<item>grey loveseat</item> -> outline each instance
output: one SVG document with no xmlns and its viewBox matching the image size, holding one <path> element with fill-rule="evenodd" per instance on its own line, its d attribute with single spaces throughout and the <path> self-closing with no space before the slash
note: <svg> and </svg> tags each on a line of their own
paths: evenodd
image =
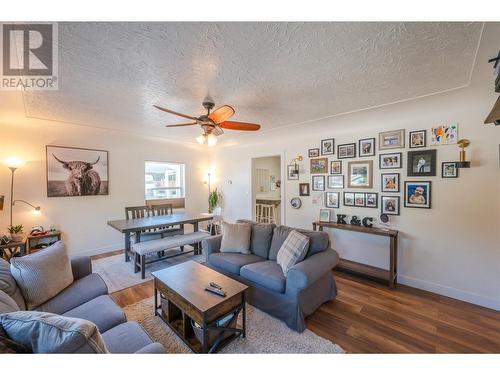
<svg viewBox="0 0 500 375">
<path fill-rule="evenodd" d="M 282 320 L 291 328 L 299 332 L 305 330 L 305 318 L 312 313 L 322 304 L 336 298 L 336 285 L 331 271 L 337 265 L 339 257 L 336 251 L 330 248 L 330 241 L 327 233 L 296 229 L 310 238 L 309 249 L 305 259 L 290 270 L 285 278 L 280 266 L 276 262 L 278 250 L 293 228 L 271 224 L 262 224 L 251 222 L 252 226 L 251 233 L 250 254 L 220 252 L 222 235 L 213 236 L 202 241 L 202 247 L 205 254 L 207 265 L 216 270 L 240 281 L 250 286 L 248 299 L 251 304 L 264 311 Z M 241 219 L 240 222 L 249 222 Z"/>
<path fill-rule="evenodd" d="M 91 261 L 89 257 L 73 257 L 71 261 L 74 282 L 53 298 L 41 305 L 34 310 L 52 313 L 68 317 L 85 319 L 95 324 L 100 332 L 107 350 L 111 353 L 164 353 L 163 345 L 154 342 L 139 324 L 135 322 L 128 322 L 123 311 L 108 294 L 107 286 L 99 275 L 92 272 Z M 19 310 L 26 310 L 26 305 L 20 289 L 10 273 L 10 264 L 4 260 L 0 258 L 0 318 L 2 313 L 7 313 Z"/>
</svg>

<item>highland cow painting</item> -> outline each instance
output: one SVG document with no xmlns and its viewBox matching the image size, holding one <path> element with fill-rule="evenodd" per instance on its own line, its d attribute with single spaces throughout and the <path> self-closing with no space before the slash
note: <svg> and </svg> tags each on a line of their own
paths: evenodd
<svg viewBox="0 0 500 375">
<path fill-rule="evenodd" d="M 97 195 L 109 195 L 108 166 L 108 151 L 98 150 L 56 146 L 46 146 L 47 176 L 47 197 L 54 197 L 82 196 Z"/>
</svg>

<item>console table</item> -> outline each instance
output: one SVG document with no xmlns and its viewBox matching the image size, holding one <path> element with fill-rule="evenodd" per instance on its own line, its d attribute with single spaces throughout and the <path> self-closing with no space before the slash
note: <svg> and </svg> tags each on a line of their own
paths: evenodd
<svg viewBox="0 0 500 375">
<path fill-rule="evenodd" d="M 313 230 L 323 231 L 323 228 L 331 228 L 365 233 L 373 235 L 389 237 L 390 251 L 389 270 L 384 269 L 357 262 L 344 259 L 339 259 L 338 269 L 353 272 L 371 277 L 388 281 L 389 287 L 394 288 L 397 282 L 397 255 L 398 231 L 389 229 L 370 227 L 359 226 L 350 224 L 341 224 L 330 222 L 325 222 L 317 221 L 313 223 Z"/>
</svg>

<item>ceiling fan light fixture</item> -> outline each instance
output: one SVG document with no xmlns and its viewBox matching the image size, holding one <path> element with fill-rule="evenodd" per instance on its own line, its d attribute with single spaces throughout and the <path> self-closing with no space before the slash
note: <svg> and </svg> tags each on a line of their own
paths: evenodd
<svg viewBox="0 0 500 375">
<path fill-rule="evenodd" d="M 207 145 L 210 147 L 212 147 L 216 145 L 217 143 L 217 137 L 215 135 L 211 134 L 209 134 L 206 139 L 207 139 Z"/>
<path fill-rule="evenodd" d="M 196 136 L 196 141 L 201 145 L 205 144 L 206 142 L 206 136 L 207 135 L 203 134 L 201 135 L 197 137 Z"/>
</svg>

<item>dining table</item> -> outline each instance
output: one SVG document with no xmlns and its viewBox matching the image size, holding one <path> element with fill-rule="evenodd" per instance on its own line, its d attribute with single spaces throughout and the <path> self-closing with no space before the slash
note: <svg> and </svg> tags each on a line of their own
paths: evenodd
<svg viewBox="0 0 500 375">
<path fill-rule="evenodd" d="M 131 239 L 132 235 L 135 235 L 135 241 L 140 243 L 141 235 L 144 231 L 179 225 L 182 227 L 186 224 L 192 224 L 194 233 L 198 231 L 200 222 L 209 221 L 213 219 L 213 214 L 203 213 L 182 212 L 165 215 L 152 216 L 141 218 L 131 219 L 111 220 L 107 222 L 108 225 L 124 234 L 125 239 L 124 254 L 125 260 L 127 263 L 130 259 L 131 245 Z"/>
</svg>

